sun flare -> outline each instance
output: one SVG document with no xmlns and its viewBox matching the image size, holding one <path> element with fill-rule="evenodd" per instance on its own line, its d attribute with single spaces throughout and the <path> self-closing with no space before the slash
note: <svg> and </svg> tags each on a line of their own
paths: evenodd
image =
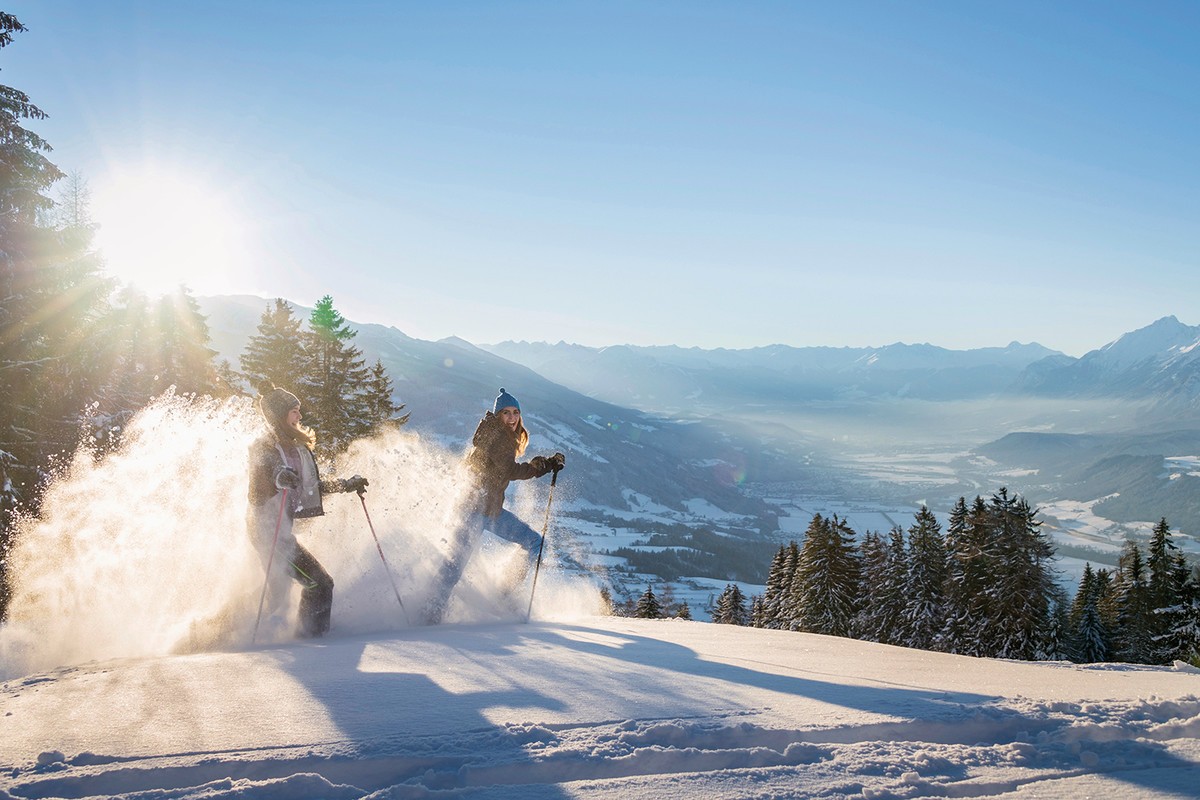
<svg viewBox="0 0 1200 800">
<path fill-rule="evenodd" d="M 199 293 L 223 291 L 225 282 L 235 273 L 235 262 L 242 250 L 237 216 L 223 194 L 198 177 L 170 169 L 149 166 L 136 169 L 117 171 L 97 187 L 93 196 L 93 216 L 98 226 L 96 242 L 111 275 L 150 294 L 169 293 L 182 284 Z"/>
</svg>

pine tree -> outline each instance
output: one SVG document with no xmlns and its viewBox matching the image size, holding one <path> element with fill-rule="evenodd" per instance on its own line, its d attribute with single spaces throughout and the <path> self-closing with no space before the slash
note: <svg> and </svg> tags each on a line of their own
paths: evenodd
<svg viewBox="0 0 1200 800">
<path fill-rule="evenodd" d="M 750 599 L 750 617 L 749 626 L 757 628 L 763 628 L 764 612 L 764 603 L 762 595 L 753 595 Z"/>
<path fill-rule="evenodd" d="M 718 597 L 712 619 L 714 623 L 744 626 L 748 624 L 749 618 L 744 594 L 736 584 L 729 583 Z"/>
<path fill-rule="evenodd" d="M 175 293 L 152 300 L 137 290 L 125 286 L 117 295 L 110 312 L 102 322 L 106 344 L 103 359 L 107 378 L 98 392 L 98 404 L 90 421 L 94 429 L 119 431 L 126 420 L 152 399 L 173 388 L 176 394 L 220 396 L 231 394 L 234 388 L 221 380 L 214 359 L 216 353 L 209 345 L 209 331 L 206 319 L 188 290 L 182 287 Z M 101 449 L 112 442 L 100 441 Z"/>
<path fill-rule="evenodd" d="M 946 627 L 939 636 L 937 650 L 968 655 L 982 655 L 981 627 L 986 621 L 985 575 L 990 561 L 986 548 L 986 508 L 981 497 L 977 495 L 968 508 L 964 497 L 960 497 L 950 513 L 946 537 L 948 564 L 946 591 Z"/>
<path fill-rule="evenodd" d="M 1053 567 L 1054 550 L 1048 538 L 1042 533 L 1034 511 L 1022 497 L 1010 497 L 1004 488 L 992 496 L 989 508 L 992 530 L 992 549 L 995 554 L 993 579 L 987 591 L 990 596 L 991 622 L 986 654 L 998 657 L 1032 660 L 1047 650 L 1053 631 L 1053 613 L 1059 593 Z"/>
<path fill-rule="evenodd" d="M 680 603 L 676 615 L 676 619 L 687 620 L 693 620 L 689 606 L 686 600 Z"/>
<path fill-rule="evenodd" d="M 991 519 L 986 502 L 978 495 L 968 509 L 962 497 L 951 511 L 947 535 L 949 570 L 946 595 L 947 621 L 946 628 L 938 639 L 938 649 L 966 655 L 985 656 L 992 655 L 995 623 L 992 606 L 993 594 L 989 591 L 995 572 L 996 558 Z"/>
<path fill-rule="evenodd" d="M 175 387 L 176 394 L 219 395 L 220 386 L 214 360 L 217 353 L 210 346 L 210 333 L 206 318 L 201 312 L 197 302 L 188 289 L 181 287 L 177 292 L 159 298 L 155 322 L 158 336 L 155 368 L 159 371 L 160 383 Z"/>
<path fill-rule="evenodd" d="M 862 570 L 862 578 L 863 590 L 861 607 L 853 625 L 853 637 L 864 641 L 879 642 L 882 631 L 886 629 L 886 623 L 880 619 L 880 612 L 887 607 L 882 600 L 883 588 L 886 583 L 887 557 L 887 549 L 878 533 L 868 530 L 864 534 L 859 547 Z"/>
<path fill-rule="evenodd" d="M 305 420 L 318 434 L 317 451 L 326 458 L 342 451 L 354 440 L 368 434 L 372 425 L 366 401 L 365 388 L 369 374 L 360 350 L 351 343 L 357 334 L 334 307 L 332 297 L 326 294 L 315 306 L 309 320 L 309 331 L 305 337 L 306 367 L 303 380 L 303 392 L 295 392 L 305 403 Z"/>
<path fill-rule="evenodd" d="M 1072 647 L 1072 631 L 1069 621 L 1070 602 L 1066 591 L 1056 583 L 1050 593 L 1050 601 L 1048 626 L 1034 655 L 1034 660 L 1057 661 L 1071 661 Z"/>
<path fill-rule="evenodd" d="M 1071 632 L 1071 658 L 1080 663 L 1106 662 L 1109 657 L 1110 633 L 1101 613 L 1101 582 L 1096 578 L 1090 563 L 1085 563 L 1084 571 L 1069 614 L 1069 625 Z"/>
<path fill-rule="evenodd" d="M 1106 661 L 1115 658 L 1116 644 L 1115 638 L 1118 625 L 1119 612 L 1116 582 L 1111 571 L 1105 568 L 1098 568 L 1094 574 L 1096 605 L 1100 619 L 1107 634 L 1106 643 Z"/>
<path fill-rule="evenodd" d="M 63 174 L 45 155 L 52 149 L 46 141 L 23 125 L 46 117 L 23 91 L 0 85 L 0 620 L 4 614 L 8 599 L 5 568 L 15 514 L 36 510 L 46 468 L 52 458 L 76 444 L 80 413 L 92 401 L 100 374 L 94 323 L 103 310 L 110 285 L 99 273 L 100 262 L 91 249 L 91 225 L 57 223 L 50 213 L 54 203 L 46 193 Z M 14 15 L 0 12 L 0 51 L 25 28 Z"/>
<path fill-rule="evenodd" d="M 849 636 L 852 632 L 852 625 L 858 610 L 861 570 L 854 532 L 837 515 L 825 520 L 817 513 L 809 526 L 794 580 L 793 592 L 799 613 L 797 630 L 839 636 Z"/>
<path fill-rule="evenodd" d="M 899 644 L 922 649 L 932 649 L 938 636 L 945 627 L 945 591 L 947 579 L 947 554 L 940 524 L 927 507 L 923 506 L 915 516 L 915 522 L 908 530 L 908 568 L 903 595 L 903 636 Z"/>
<path fill-rule="evenodd" d="M 641 595 L 637 603 L 633 616 L 637 618 L 650 619 L 659 619 L 663 618 L 663 611 L 658 599 L 655 595 L 651 585 L 648 585 L 645 593 Z"/>
<path fill-rule="evenodd" d="M 386 425 L 401 426 L 408 422 L 409 415 L 394 416 L 406 406 L 402 404 L 396 404 L 393 399 L 393 384 L 381 361 L 378 358 L 371 368 L 364 392 L 364 401 L 366 408 L 367 420 L 373 428 Z"/>
<path fill-rule="evenodd" d="M 903 531 L 893 527 L 886 542 L 877 533 L 867 532 L 859 549 L 863 584 L 860 608 L 853 627 L 854 636 L 863 640 L 889 644 L 899 644 L 902 633 L 902 615 L 905 603 L 905 579 L 907 571 L 907 560 L 904 548 Z"/>
<path fill-rule="evenodd" d="M 1186 621 L 1189 610 L 1184 600 L 1184 588 L 1190 573 L 1183 555 L 1173 541 L 1171 531 L 1166 519 L 1162 518 L 1154 527 L 1149 545 L 1147 563 L 1149 570 L 1148 594 L 1152 617 L 1151 637 L 1153 645 L 1152 663 L 1169 664 L 1184 655 L 1187 645 Z"/>
<path fill-rule="evenodd" d="M 23 127 L 22 120 L 43 120 L 47 115 L 31 102 L 25 93 L 8 86 L 0 86 L 0 141 L 4 146 L 0 148 L 0 225 L 5 228 L 5 233 L 12 233 L 14 226 L 34 226 L 39 214 L 49 210 L 54 202 L 44 194 L 64 174 L 43 154 L 52 151 L 50 145 L 39 136 Z M 27 31 L 14 15 L 0 11 L 0 50 L 13 43 L 15 33 Z"/>
<path fill-rule="evenodd" d="M 799 559 L 799 545 L 793 540 L 786 547 L 782 545 L 773 560 L 768 573 L 763 602 L 762 621 L 761 627 L 776 629 L 789 629 L 791 620 L 788 611 L 790 607 L 789 598 L 790 589 Z"/>
<path fill-rule="evenodd" d="M 1155 655 L 1152 637 L 1153 613 L 1145 563 L 1141 549 L 1136 542 L 1127 539 L 1120 558 L 1119 569 L 1114 588 L 1117 608 L 1117 623 L 1115 635 L 1115 654 L 1119 660 L 1130 663 L 1146 664 L 1153 663 Z"/>
<path fill-rule="evenodd" d="M 262 313 L 255 335 L 251 336 L 240 358 L 241 370 L 251 388 L 259 390 L 268 383 L 295 391 L 304 371 L 306 363 L 304 346 L 305 340 L 301 321 L 294 317 L 292 307 L 280 297 Z"/>
<path fill-rule="evenodd" d="M 1179 659 L 1200 668 L 1200 566 L 1191 570 L 1182 588 L 1181 603 L 1183 612 L 1175 633 L 1179 646 Z"/>
</svg>

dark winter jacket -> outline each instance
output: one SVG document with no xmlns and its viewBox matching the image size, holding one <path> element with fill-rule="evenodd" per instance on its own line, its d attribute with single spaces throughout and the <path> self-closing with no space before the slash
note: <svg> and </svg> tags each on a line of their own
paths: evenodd
<svg viewBox="0 0 1200 800">
<path fill-rule="evenodd" d="M 253 442 L 249 449 L 249 475 L 248 500 L 254 506 L 261 506 L 280 492 L 276 484 L 276 478 L 281 470 L 288 465 L 280 451 L 280 446 L 287 450 L 289 445 L 283 445 L 274 431 L 268 431 Z M 306 504 L 303 510 L 292 509 L 291 517 L 312 517 L 324 515 L 319 496 Z M 319 494 L 344 491 L 343 481 L 337 480 L 328 481 L 320 479 L 314 459 L 311 465 L 318 478 Z M 290 445 L 297 448 L 303 445 Z"/>
<path fill-rule="evenodd" d="M 529 462 L 516 462 L 516 437 L 504 424 L 500 417 L 488 411 L 478 425 L 472 440 L 473 447 L 467 457 L 467 462 L 474 471 L 483 496 L 478 510 L 487 517 L 498 517 L 502 512 L 506 489 L 511 481 L 535 478 L 547 473 Z"/>
</svg>

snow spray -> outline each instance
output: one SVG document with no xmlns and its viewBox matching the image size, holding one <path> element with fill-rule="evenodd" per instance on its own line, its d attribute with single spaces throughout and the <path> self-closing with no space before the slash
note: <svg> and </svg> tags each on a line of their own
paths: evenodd
<svg viewBox="0 0 1200 800">
<path fill-rule="evenodd" d="M 99 459 L 84 445 L 50 480 L 39 517 L 19 521 L 9 566 L 14 591 L 5 622 L 0 627 L 0 679 L 91 660 L 249 647 L 265 570 L 247 535 L 248 447 L 263 430 L 261 418 L 249 398 L 217 400 L 167 394 L 147 406 L 130 421 L 116 450 Z M 324 478 L 361 474 L 370 480 L 367 496 L 378 537 L 406 607 L 419 610 L 431 592 L 433 578 L 472 493 L 461 452 L 423 442 L 420 436 L 400 427 L 354 443 L 335 465 L 322 465 Z M 406 624 L 355 493 L 324 495 L 325 517 L 296 520 L 296 537 L 322 564 L 335 580 L 331 636 L 402 628 Z M 522 557 L 517 547 L 488 535 L 464 576 L 447 616 L 448 622 L 497 620 L 495 598 L 511 558 Z M 538 595 L 559 614 L 591 613 L 595 590 L 585 582 L 543 574 Z M 259 644 L 290 640 L 295 632 L 298 586 L 293 583 L 263 622 Z"/>
</svg>

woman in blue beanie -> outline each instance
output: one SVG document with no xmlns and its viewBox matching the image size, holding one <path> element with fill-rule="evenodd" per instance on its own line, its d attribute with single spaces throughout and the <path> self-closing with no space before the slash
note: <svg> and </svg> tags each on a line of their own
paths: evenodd
<svg viewBox="0 0 1200 800">
<path fill-rule="evenodd" d="M 506 490 L 511 481 L 535 478 L 561 470 L 565 464 L 565 455 L 558 451 L 551 457 L 535 456 L 527 462 L 516 461 L 524 454 L 530 437 L 523 424 L 519 402 L 502 387 L 491 412 L 487 412 L 476 428 L 466 462 L 474 474 L 479 497 L 464 523 L 453 535 L 448 559 L 439 570 L 433 595 L 425 609 L 425 622 L 432 625 L 440 622 L 449 599 L 466 566 L 483 530 L 490 530 L 493 534 L 522 546 L 529 555 L 508 578 L 505 590 L 509 594 L 524 581 L 540 546 L 540 535 L 503 506 Z"/>
</svg>

